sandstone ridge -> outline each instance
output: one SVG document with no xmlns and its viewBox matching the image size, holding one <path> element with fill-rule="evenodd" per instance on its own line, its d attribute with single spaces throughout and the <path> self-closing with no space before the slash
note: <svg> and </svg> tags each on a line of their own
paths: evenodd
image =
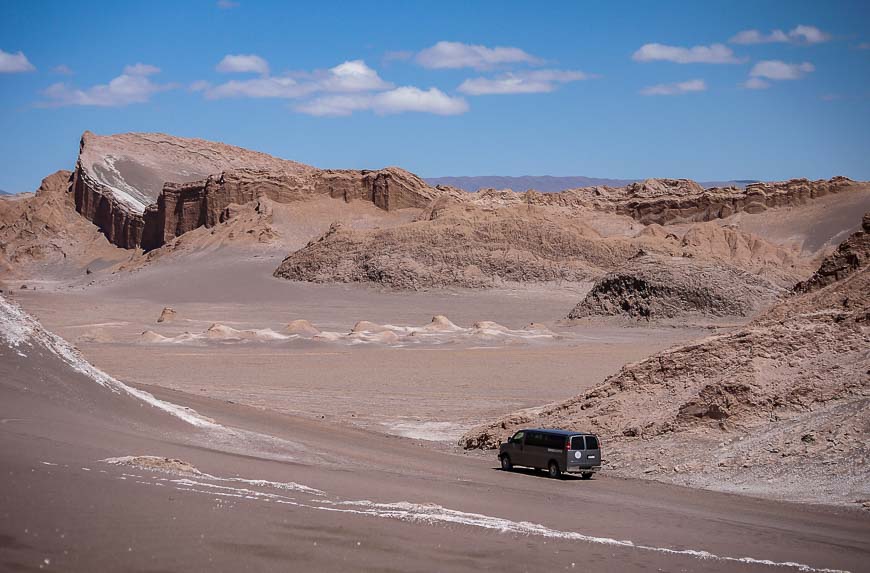
<svg viewBox="0 0 870 573">
<path fill-rule="evenodd" d="M 385 210 L 424 206 L 440 195 L 457 192 L 431 187 L 414 175 L 395 166 L 375 171 L 325 170 L 218 143 L 159 134 L 133 133 L 99 136 L 86 131 L 81 140 L 79 157 L 72 181 L 76 210 L 96 224 L 112 243 L 124 248 L 157 248 L 173 238 L 200 226 L 213 226 L 227 217 L 226 208 L 232 204 L 245 204 L 263 197 L 278 202 L 301 200 L 314 196 L 327 196 L 346 200 L 366 200 Z"/>
</svg>

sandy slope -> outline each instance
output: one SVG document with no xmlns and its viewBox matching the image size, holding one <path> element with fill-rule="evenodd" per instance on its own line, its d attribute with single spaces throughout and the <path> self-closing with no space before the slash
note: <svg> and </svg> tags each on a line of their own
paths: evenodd
<svg viewBox="0 0 870 573">
<path fill-rule="evenodd" d="M 492 461 L 433 451 L 402 440 L 155 389 L 156 399 L 188 406 L 216 425 L 198 428 L 133 396 L 102 386 L 69 348 L 62 359 L 63 343 L 38 330 L 22 335 L 17 346 L 5 340 L 22 323 L 3 319 L 4 342 L 0 346 L 0 452 L 4 467 L 0 480 L 3 514 L 0 520 L 0 562 L 5 569 L 114 570 L 286 570 L 290 568 L 325 570 L 463 570 L 591 567 L 608 572 L 659 569 L 723 570 L 816 570 L 828 568 L 859 570 L 866 559 L 867 520 L 855 513 L 759 501 L 615 479 L 552 481 L 533 474 L 507 474 L 494 470 Z M 115 465 L 100 460 L 146 454 L 183 460 L 199 471 L 178 474 L 132 465 Z"/>
</svg>

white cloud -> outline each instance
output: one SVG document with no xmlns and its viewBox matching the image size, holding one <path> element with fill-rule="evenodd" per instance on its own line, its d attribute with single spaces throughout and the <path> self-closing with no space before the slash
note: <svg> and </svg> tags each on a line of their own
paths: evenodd
<svg viewBox="0 0 870 573">
<path fill-rule="evenodd" d="M 789 37 L 793 39 L 793 41 L 811 44 L 821 43 L 830 40 L 830 35 L 813 26 L 799 25 L 789 32 Z"/>
<path fill-rule="evenodd" d="M 493 78 L 480 77 L 467 79 L 459 86 L 458 91 L 471 95 L 501 94 L 542 93 L 555 91 L 558 84 L 588 79 L 588 75 L 580 71 L 560 70 L 535 70 L 522 72 L 509 72 Z"/>
<path fill-rule="evenodd" d="M 500 64 L 517 63 L 535 64 L 540 63 L 539 59 L 518 48 L 512 47 L 495 47 L 491 48 L 480 45 L 473 45 L 456 42 L 440 41 L 434 45 L 419 52 L 416 57 L 416 62 L 426 68 L 442 69 L 447 68 L 458 68 L 489 69 Z"/>
<path fill-rule="evenodd" d="M 319 89 L 323 91 L 339 92 L 368 91 L 386 89 L 393 87 L 390 83 L 383 81 L 374 69 L 368 67 L 363 60 L 354 60 L 345 62 L 328 70 L 326 74 L 321 74 L 317 81 Z"/>
<path fill-rule="evenodd" d="M 298 105 L 294 108 L 295 110 L 309 115 L 320 116 L 346 116 L 350 115 L 355 111 L 369 109 L 372 104 L 371 95 L 367 94 L 357 94 L 355 95 L 345 95 L 323 96 Z"/>
<path fill-rule="evenodd" d="M 780 42 L 788 42 L 789 38 L 787 34 L 781 30 L 773 30 L 770 34 L 766 35 L 755 29 L 741 31 L 728 40 L 731 43 L 745 45 Z"/>
<path fill-rule="evenodd" d="M 757 63 L 753 66 L 749 74 L 751 78 L 764 78 L 774 80 L 791 80 L 798 79 L 815 70 L 813 64 L 806 62 L 795 64 L 788 63 L 777 60 L 765 60 Z"/>
<path fill-rule="evenodd" d="M 16 53 L 8 53 L 0 49 L 0 73 L 12 73 L 34 71 L 36 68 L 32 65 L 24 54 L 20 51 Z"/>
<path fill-rule="evenodd" d="M 213 87 L 209 87 L 204 90 L 206 97 L 210 99 L 236 98 L 240 97 L 257 98 L 282 98 L 289 99 L 301 97 L 309 94 L 314 91 L 310 85 L 306 86 L 289 77 L 265 77 L 246 80 L 233 80 Z"/>
<path fill-rule="evenodd" d="M 51 71 L 56 74 L 65 75 L 73 75 L 74 73 L 72 69 L 64 64 L 60 64 L 62 65 L 55 66 Z"/>
<path fill-rule="evenodd" d="M 707 86 L 704 80 L 698 79 L 694 79 L 682 82 L 666 84 L 660 84 L 644 88 L 639 92 L 643 95 L 651 96 L 652 95 L 677 95 L 695 92 L 707 91 Z"/>
<path fill-rule="evenodd" d="M 758 77 L 751 77 L 751 78 L 739 85 L 747 89 L 757 90 L 766 89 L 772 85 L 768 82 Z"/>
<path fill-rule="evenodd" d="M 655 43 L 650 43 L 644 45 L 633 54 L 632 58 L 636 61 L 642 62 L 657 61 L 668 61 L 683 64 L 693 63 L 726 64 L 740 63 L 742 60 L 736 57 L 730 48 L 722 44 L 713 44 L 709 46 L 695 46 L 690 48 L 671 46 Z"/>
<path fill-rule="evenodd" d="M 158 67 L 151 65 L 139 63 L 135 63 L 137 64 L 125 66 L 123 73 L 127 75 L 136 76 L 147 76 L 156 74 L 162 71 Z"/>
<path fill-rule="evenodd" d="M 293 77 L 289 76 L 267 76 L 246 80 L 234 80 L 204 90 L 207 98 L 214 99 L 235 97 L 295 99 L 317 92 L 337 93 L 374 91 L 392 88 L 392 84 L 381 79 L 375 70 L 367 66 L 363 60 L 354 60 L 345 62 L 327 70 L 317 71 L 313 73 L 297 74 Z M 263 59 L 262 64 L 268 69 L 268 65 Z"/>
<path fill-rule="evenodd" d="M 269 71 L 268 63 L 261 57 L 253 54 L 247 55 L 241 54 L 237 55 L 227 54 L 216 67 L 216 71 L 227 73 L 258 73 L 262 75 L 267 75 Z"/>
<path fill-rule="evenodd" d="M 217 7 L 224 10 L 238 7 L 240 4 L 237 2 L 230 0 L 217 0 Z"/>
<path fill-rule="evenodd" d="M 756 29 L 745 30 L 740 32 L 731 38 L 729 42 L 737 44 L 788 43 L 817 44 L 830 40 L 830 35 L 826 33 L 814 26 L 802 25 L 798 25 L 787 33 L 779 29 L 772 30 L 769 34 L 765 34 Z"/>
<path fill-rule="evenodd" d="M 156 67 L 141 64 L 125 67 L 125 73 L 113 79 L 107 84 L 96 85 L 86 89 L 77 89 L 64 83 L 55 83 L 41 93 L 49 100 L 38 104 L 47 107 L 54 107 L 78 105 L 83 106 L 118 107 L 136 103 L 146 103 L 153 94 L 175 88 L 174 84 L 159 84 L 152 82 L 148 75 L 155 73 Z"/>
<path fill-rule="evenodd" d="M 318 116 L 347 116 L 355 111 L 370 110 L 380 115 L 414 112 L 428 113 L 440 115 L 457 115 L 467 112 L 469 107 L 465 99 L 449 96 L 436 88 L 424 90 L 410 85 L 375 94 L 362 94 L 323 96 L 295 107 L 298 112 Z"/>
<path fill-rule="evenodd" d="M 376 113 L 388 114 L 412 111 L 430 113 L 441 115 L 455 115 L 467 112 L 469 108 L 467 103 L 463 98 L 451 97 L 436 88 L 423 90 L 409 85 L 375 95 L 373 108 Z"/>
</svg>

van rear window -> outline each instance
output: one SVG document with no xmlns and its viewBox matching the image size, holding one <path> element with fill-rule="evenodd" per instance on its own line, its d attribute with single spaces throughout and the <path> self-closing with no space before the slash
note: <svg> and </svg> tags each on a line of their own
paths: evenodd
<svg viewBox="0 0 870 573">
<path fill-rule="evenodd" d="M 586 441 L 587 449 L 592 449 L 590 450 L 599 449 L 599 444 L 597 438 L 598 437 L 593 436 L 589 435 L 591 436 L 586 436 Z"/>
<path fill-rule="evenodd" d="M 573 436 L 571 443 L 571 450 L 581 450 L 585 449 L 584 442 L 584 436 Z"/>
</svg>

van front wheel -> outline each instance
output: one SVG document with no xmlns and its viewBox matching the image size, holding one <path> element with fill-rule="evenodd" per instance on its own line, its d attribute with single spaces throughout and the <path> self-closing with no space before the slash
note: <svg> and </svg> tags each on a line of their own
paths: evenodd
<svg viewBox="0 0 870 573">
<path fill-rule="evenodd" d="M 508 455 L 504 455 L 500 457 L 501 465 L 502 470 L 507 471 L 512 471 L 513 465 Z"/>
<path fill-rule="evenodd" d="M 552 478 L 557 478 L 561 477 L 561 471 L 558 465 L 555 461 L 551 461 L 548 466 L 548 475 Z"/>
</svg>

